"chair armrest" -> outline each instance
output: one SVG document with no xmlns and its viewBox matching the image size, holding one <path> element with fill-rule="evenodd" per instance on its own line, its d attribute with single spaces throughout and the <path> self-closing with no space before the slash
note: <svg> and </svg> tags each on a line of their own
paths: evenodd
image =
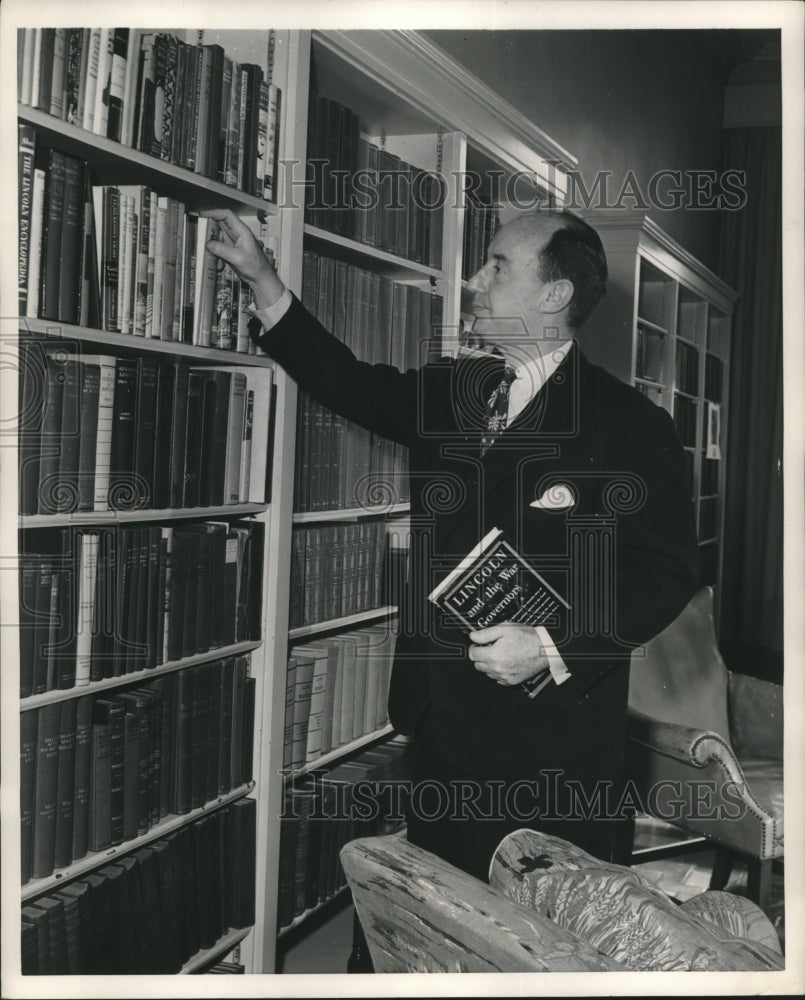
<svg viewBox="0 0 805 1000">
<path fill-rule="evenodd" d="M 734 752 L 728 743 L 716 733 L 662 721 L 630 708 L 628 716 L 627 736 L 630 741 L 686 764 L 702 769 L 714 758 L 723 767 L 729 780 L 740 784 L 744 783 L 744 776 Z"/>
<path fill-rule="evenodd" d="M 783 687 L 751 676 L 729 672 L 728 705 L 731 741 L 739 758 L 783 760 Z"/>
</svg>

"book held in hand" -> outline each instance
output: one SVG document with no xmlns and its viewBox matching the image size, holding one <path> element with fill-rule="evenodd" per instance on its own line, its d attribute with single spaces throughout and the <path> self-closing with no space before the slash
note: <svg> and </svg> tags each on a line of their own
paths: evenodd
<svg viewBox="0 0 805 1000">
<path fill-rule="evenodd" d="M 469 631 L 473 631 L 505 623 L 543 627 L 557 635 L 563 634 L 569 605 L 517 552 L 499 528 L 493 528 L 441 582 L 429 595 L 429 600 Z M 559 685 L 571 675 L 563 664 L 553 663 L 521 685 L 532 698 L 553 679 Z"/>
</svg>

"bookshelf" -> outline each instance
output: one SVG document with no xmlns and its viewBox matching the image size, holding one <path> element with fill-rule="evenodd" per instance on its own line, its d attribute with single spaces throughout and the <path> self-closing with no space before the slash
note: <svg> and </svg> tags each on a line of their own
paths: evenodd
<svg viewBox="0 0 805 1000">
<path fill-rule="evenodd" d="M 230 36 L 227 58 L 249 66 L 249 117 L 233 119 L 243 172 L 230 183 L 217 180 L 212 148 L 225 133 L 212 123 L 213 105 L 201 103 L 194 128 L 207 130 L 206 162 L 188 163 L 164 146 L 160 156 L 143 148 L 134 124 L 115 137 L 62 120 L 32 95 L 18 106 L 18 122 L 35 144 L 31 168 L 43 166 L 48 211 L 53 210 L 57 177 L 49 148 L 78 165 L 86 184 L 77 201 L 97 210 L 74 251 L 87 267 L 79 294 L 90 303 L 88 319 L 58 300 L 58 312 L 49 312 L 37 281 L 25 287 L 33 296 L 19 320 L 21 491 L 32 447 L 39 462 L 33 497 L 19 517 L 20 624 L 38 629 L 29 639 L 22 628 L 17 649 L 24 684 L 33 649 L 49 648 L 30 689 L 21 693 L 23 856 L 23 970 L 44 972 L 195 973 L 238 949 L 254 949 L 257 815 L 268 778 L 260 769 L 262 720 L 270 691 L 271 637 L 276 631 L 267 597 L 272 540 L 272 363 L 249 348 L 242 320 L 226 326 L 215 312 L 217 341 L 205 329 L 201 311 L 221 304 L 202 295 L 203 261 L 181 221 L 213 207 L 229 206 L 252 224 L 274 252 L 281 248 L 281 212 L 257 187 L 258 144 L 271 128 L 269 107 L 263 124 L 256 101 L 269 93 L 270 44 L 278 41 L 264 31 L 258 56 Z M 160 329 L 149 300 L 150 330 L 135 329 L 141 261 L 120 255 L 122 312 L 105 312 L 106 260 L 97 265 L 97 304 L 92 299 L 94 262 L 85 248 L 100 245 L 106 218 L 94 191 L 136 189 L 136 226 L 155 275 L 161 266 L 174 268 L 173 299 L 163 272 Z M 198 40 L 196 31 L 151 33 L 130 31 L 123 109 L 148 103 L 137 82 L 138 54 L 153 42 L 182 52 L 171 86 L 177 83 L 185 54 L 215 80 L 218 37 Z M 93 406 L 108 406 L 111 483 L 122 471 L 136 490 L 128 503 L 113 503 L 100 472 L 101 434 L 84 422 Z M 122 371 L 136 372 L 130 415 L 92 397 L 87 372 L 107 365 L 118 400 Z M 32 418 L 66 378 L 70 363 L 78 373 L 78 409 L 63 402 L 55 439 Z M 159 252 L 147 243 L 146 200 L 161 208 L 176 202 L 176 227 Z M 72 472 L 79 486 L 66 491 L 65 452 L 85 445 L 97 461 Z M 57 500 L 43 508 L 42 462 L 53 452 Z M 29 591 L 37 575 L 65 604 L 30 606 Z M 114 451 L 130 417 L 134 425 L 132 455 Z M 208 269 L 214 296 L 241 293 Z M 86 46 L 94 33 L 64 29 L 66 45 Z M 136 947 L 112 927 L 149 927 Z M 50 621 L 57 609 L 65 628 L 44 637 L 36 621 Z M 94 919 L 107 935 L 75 949 Z M 194 383 L 205 403 L 187 416 Z M 189 74 L 184 79 L 186 102 L 200 92 Z M 146 397 L 144 372 L 164 394 Z M 120 220 L 122 249 L 133 212 Z M 62 240 L 61 275 L 73 245 Z M 51 920 L 49 954 L 42 919 Z M 51 241 L 54 214 L 42 222 Z M 42 78 L 50 66 L 40 59 L 36 74 Z M 122 34 L 112 29 L 116 59 Z"/>
<path fill-rule="evenodd" d="M 464 257 L 471 244 L 477 259 L 490 235 L 491 214 L 475 205 L 520 198 L 561 205 L 565 191 L 565 172 L 577 163 L 569 153 L 416 31 L 278 31 L 274 33 L 204 32 L 201 44 L 221 44 L 233 59 L 255 63 L 255 44 L 281 92 L 276 202 L 64 121 L 26 103 L 18 105 L 19 122 L 33 127 L 40 141 L 88 163 L 93 185 L 146 185 L 196 211 L 231 206 L 272 246 L 281 278 L 303 301 L 310 290 L 311 263 L 325 288 L 335 288 L 334 275 L 346 275 L 371 305 L 351 315 L 356 352 L 372 360 L 416 365 L 436 354 L 456 353 L 465 301 L 462 296 Z M 137 337 L 90 322 L 61 322 L 25 315 L 19 321 L 20 342 L 50 351 L 68 343 L 87 353 L 205 368 L 239 369 L 271 384 L 271 406 L 252 442 L 252 461 L 271 486 L 264 496 L 202 506 L 26 513 L 18 522 L 24 539 L 52 529 L 116 532 L 161 527 L 180 531 L 199 522 L 259 524 L 264 540 L 260 586 L 259 634 L 203 653 L 184 653 L 140 672 L 96 679 L 79 689 L 45 691 L 24 698 L 22 717 L 89 696 L 111 699 L 147 684 L 166 684 L 217 661 L 249 657 L 254 700 L 253 771 L 248 779 L 179 815 L 164 815 L 142 836 L 115 844 L 112 855 L 88 856 L 27 884 L 22 893 L 27 903 L 154 843 L 187 843 L 196 830 L 226 829 L 254 803 L 256 848 L 250 898 L 240 902 L 251 915 L 248 927 L 222 927 L 215 942 L 203 942 L 175 971 L 192 973 L 236 951 L 236 960 L 253 973 L 275 972 L 278 945 L 289 929 L 279 927 L 282 813 L 289 782 L 285 776 L 287 665 L 294 649 L 370 633 L 387 636 L 398 609 L 376 574 L 389 544 L 403 562 L 408 505 L 404 456 L 377 440 L 347 446 L 349 482 L 331 460 L 327 482 L 309 479 L 328 451 L 343 459 L 347 433 L 319 409 L 304 427 L 306 403 L 293 382 L 266 357 L 171 339 Z M 437 180 L 438 207 L 428 216 L 391 217 L 369 229 L 304 207 L 309 144 L 328 137 L 315 131 L 316 94 L 338 106 L 358 144 L 344 155 L 386 156 L 393 169 L 400 165 L 412 185 L 423 172 Z M 320 604 L 316 615 L 293 619 L 295 537 L 333 531 L 341 541 L 374 532 L 373 590 L 348 581 L 369 575 L 345 556 L 341 571 L 345 593 L 358 586 L 356 607 Z M 396 739 L 389 724 L 366 709 L 368 727 L 304 762 L 295 775 L 303 783 L 319 770 L 346 774 Z M 418 311 L 421 322 L 376 333 L 382 324 L 367 321 L 374 295 L 385 301 L 385 319 Z M 290 922 L 297 934 L 307 918 L 344 890 L 336 883 Z M 336 301 L 317 291 L 316 307 L 335 309 Z M 198 32 L 187 30 L 180 39 L 195 46 Z M 464 185 L 468 175 L 478 178 L 469 198 Z"/>
<path fill-rule="evenodd" d="M 701 584 L 714 585 L 717 601 L 721 574 L 725 469 L 729 406 L 728 398 L 731 322 L 737 294 L 668 235 L 652 219 L 641 213 L 598 211 L 587 216 L 600 234 L 607 254 L 610 280 L 608 292 L 593 318 L 579 334 L 579 342 L 589 357 L 623 380 L 633 384 L 672 415 L 686 454 L 690 492 L 696 513 L 702 569 Z"/>
</svg>

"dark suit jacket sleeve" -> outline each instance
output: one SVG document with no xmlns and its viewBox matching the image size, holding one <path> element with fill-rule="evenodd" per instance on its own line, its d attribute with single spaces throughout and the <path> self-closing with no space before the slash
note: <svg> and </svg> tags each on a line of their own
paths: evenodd
<svg viewBox="0 0 805 1000">
<path fill-rule="evenodd" d="M 334 411 L 384 437 L 408 446 L 417 424 L 418 374 L 413 370 L 403 373 L 392 366 L 358 361 L 353 352 L 324 328 L 294 296 L 290 309 L 270 331 L 261 333 L 255 342 L 278 362 L 301 387 Z"/>
<path fill-rule="evenodd" d="M 615 419 L 623 431 L 610 444 L 610 463 L 614 484 L 622 480 L 622 487 L 614 486 L 606 505 L 615 515 L 612 586 L 591 587 L 581 599 L 605 609 L 612 626 L 611 633 L 595 636 L 576 635 L 557 646 L 572 673 L 572 686 L 583 689 L 632 650 L 657 635 L 677 617 L 696 591 L 699 567 L 698 545 L 682 450 L 669 414 L 652 404 L 643 407 L 641 400 L 635 411 L 629 405 Z"/>
</svg>

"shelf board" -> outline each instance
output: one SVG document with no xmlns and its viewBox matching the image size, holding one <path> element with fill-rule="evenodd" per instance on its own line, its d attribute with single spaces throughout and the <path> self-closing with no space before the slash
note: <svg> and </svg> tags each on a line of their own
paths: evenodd
<svg viewBox="0 0 805 1000">
<path fill-rule="evenodd" d="M 660 325 L 639 316 L 637 316 L 637 327 L 642 327 L 650 331 L 660 334 L 664 336 L 669 335 L 670 331 L 666 328 Z"/>
<path fill-rule="evenodd" d="M 275 204 L 205 177 L 192 171 L 144 153 L 56 118 L 42 111 L 23 104 L 18 104 L 18 119 L 36 126 L 48 145 L 53 144 L 67 154 L 92 161 L 92 183 L 97 184 L 145 184 L 153 188 L 161 195 L 176 197 L 194 211 L 226 207 L 245 215 L 256 214 L 278 215 L 280 210 Z"/>
<path fill-rule="evenodd" d="M 698 543 L 699 547 L 702 547 L 712 545 L 717 545 L 719 540 L 716 536 L 704 539 L 700 539 Z"/>
<path fill-rule="evenodd" d="M 392 735 L 394 731 L 393 727 L 389 724 L 371 733 L 362 736 L 336 748 L 321 756 L 314 761 L 309 762 L 299 768 L 285 773 L 283 778 L 286 782 L 330 764 L 365 746 L 380 740 L 386 736 Z"/>
<path fill-rule="evenodd" d="M 696 341 L 691 339 L 683 334 L 677 333 L 676 340 L 677 343 L 682 343 L 692 348 L 698 352 L 702 350 L 701 346 Z"/>
<path fill-rule="evenodd" d="M 197 953 L 182 966 L 179 974 L 192 974 L 226 954 L 230 951 L 248 935 L 253 928 L 248 927 L 235 930 L 229 930 L 210 948 L 201 950 Z"/>
<path fill-rule="evenodd" d="M 219 648 L 167 663 L 151 669 L 144 669 L 120 676 L 97 681 L 67 689 L 60 689 L 29 696 L 20 700 L 20 710 L 24 711 L 38 709 L 46 705 L 89 695 L 93 695 L 118 687 L 135 683 L 147 683 L 154 678 L 203 663 L 243 654 L 258 648 L 262 645 L 262 640 L 255 640 Z"/>
<path fill-rule="evenodd" d="M 333 257 L 364 266 L 371 264 L 372 269 L 382 274 L 399 278 L 431 278 L 445 280 L 445 275 L 443 271 L 376 248 L 306 223 L 304 229 L 306 241 L 312 244 L 316 249 Z"/>
<path fill-rule="evenodd" d="M 245 504 L 184 508 L 160 508 L 126 511 L 118 510 L 99 512 L 93 511 L 36 515 L 20 515 L 19 520 L 19 528 L 24 529 L 47 528 L 65 526 L 89 526 L 150 521 L 170 521 L 202 518 L 237 517 L 266 512 L 268 504 L 260 503 L 243 503 Z"/>
<path fill-rule="evenodd" d="M 359 519 L 410 512 L 410 504 L 406 502 L 381 506 L 361 507 L 305 512 L 298 512 L 293 515 L 293 523 L 297 524 L 336 521 L 351 521 Z"/>
<path fill-rule="evenodd" d="M 98 852 L 93 852 L 46 877 L 30 881 L 22 886 L 21 895 L 23 901 L 57 889 L 61 886 L 106 864 L 110 863 L 115 859 L 159 839 L 193 822 L 198 818 L 246 796 L 254 786 L 253 781 L 183 815 L 172 815 L 154 826 L 145 834 Z"/>
<path fill-rule="evenodd" d="M 349 886 L 345 885 L 337 890 L 330 896 L 316 905 L 309 908 L 299 915 L 289 924 L 278 931 L 277 937 L 280 939 L 310 918 L 314 914 L 331 904 L 333 901 L 342 897 L 349 891 Z"/>
<path fill-rule="evenodd" d="M 340 629 L 355 624 L 359 624 L 388 617 L 398 612 L 397 606 L 386 606 L 384 607 L 321 622 L 296 627 L 289 629 L 289 636 L 291 640 L 327 631 Z"/>
<path fill-rule="evenodd" d="M 696 395 L 683 390 L 677 388 L 674 391 L 675 396 L 679 396 L 690 400 L 697 403 L 699 402 L 699 397 Z"/>
<path fill-rule="evenodd" d="M 654 388 L 662 390 L 667 389 L 667 384 L 660 382 L 641 376 L 635 376 L 635 383 L 642 384 Z"/>
<path fill-rule="evenodd" d="M 701 494 L 699 497 L 699 501 L 712 500 L 718 500 L 721 494 L 718 493 L 709 493 L 705 494 Z"/>
<path fill-rule="evenodd" d="M 19 329 L 22 334 L 56 341 L 63 340 L 74 340 L 120 351 L 132 352 L 139 356 L 143 354 L 167 355 L 201 363 L 244 365 L 254 367 L 274 367 L 274 362 L 266 356 L 217 348 L 201 347 L 176 341 L 165 341 L 59 322 L 54 320 L 19 317 Z"/>
</svg>

